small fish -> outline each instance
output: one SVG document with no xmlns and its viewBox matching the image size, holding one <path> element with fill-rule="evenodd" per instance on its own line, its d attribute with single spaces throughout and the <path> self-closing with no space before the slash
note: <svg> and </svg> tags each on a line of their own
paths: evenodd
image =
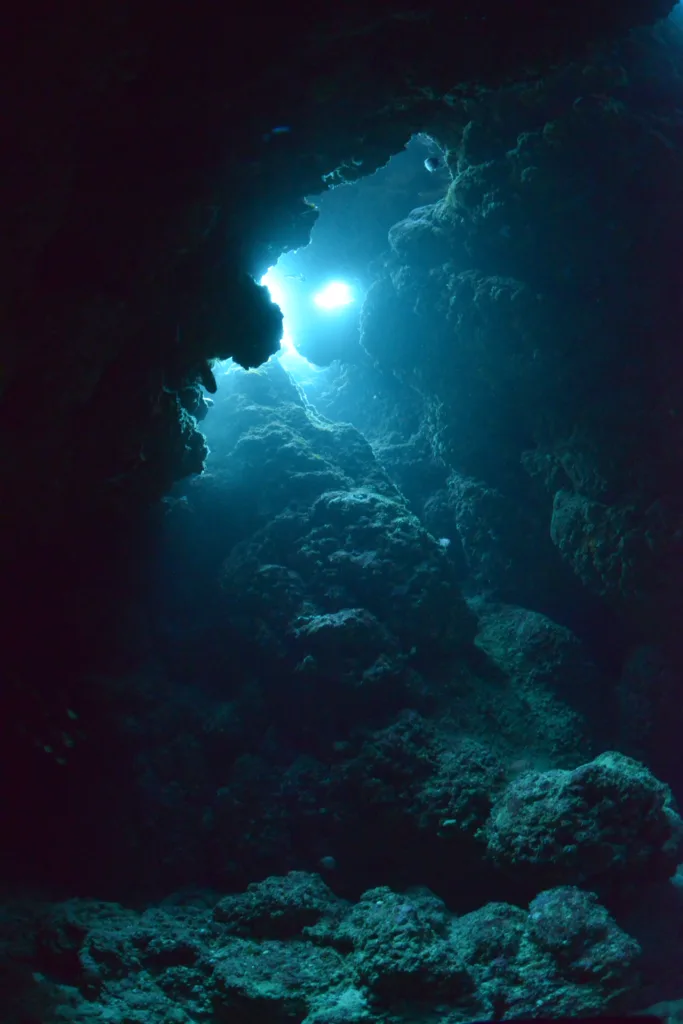
<svg viewBox="0 0 683 1024">
<path fill-rule="evenodd" d="M 434 156 L 430 156 L 425 159 L 424 164 L 425 168 L 428 172 L 433 173 L 442 167 L 442 161 L 440 157 Z"/>
<path fill-rule="evenodd" d="M 305 283 L 306 278 L 301 272 L 296 274 L 285 274 L 284 277 L 288 279 L 292 279 L 299 280 Z"/>
</svg>

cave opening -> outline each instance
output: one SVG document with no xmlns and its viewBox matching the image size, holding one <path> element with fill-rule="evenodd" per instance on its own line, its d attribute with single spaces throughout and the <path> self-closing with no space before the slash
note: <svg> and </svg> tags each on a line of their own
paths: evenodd
<svg viewBox="0 0 683 1024">
<path fill-rule="evenodd" d="M 367 291 L 379 274 L 389 255 L 388 234 L 390 228 L 413 210 L 437 203 L 444 198 L 452 177 L 441 148 L 434 138 L 422 132 L 413 135 L 402 149 L 371 174 L 328 186 L 326 190 L 306 197 L 305 203 L 317 212 L 308 244 L 282 254 L 258 282 L 267 287 L 272 300 L 283 312 L 283 334 L 279 350 L 274 356 L 294 377 L 309 376 L 314 368 L 321 369 L 333 364 L 353 362 L 359 356 L 360 314 Z M 217 376 L 235 369 L 230 360 L 216 366 Z"/>
<path fill-rule="evenodd" d="M 219 392 L 204 396 L 210 410 L 201 426 L 209 444 L 208 471 L 219 454 L 223 414 L 230 415 L 231 397 L 221 385 L 228 377 L 235 388 L 243 374 L 262 372 L 275 365 L 284 369 L 312 406 L 333 421 L 345 418 L 367 434 L 369 442 L 381 441 L 381 432 L 364 423 L 349 407 L 333 409 L 328 399 L 347 375 L 352 374 L 361 395 L 372 389 L 372 402 L 380 404 L 401 385 L 378 368 L 377 362 L 361 345 L 361 323 L 363 304 L 370 289 L 388 270 L 392 263 L 389 229 L 411 215 L 417 215 L 443 202 L 453 178 L 442 145 L 426 132 L 417 132 L 374 173 L 327 186 L 324 191 L 306 196 L 305 203 L 317 213 L 307 245 L 283 253 L 259 280 L 283 315 L 282 334 L 279 350 L 258 370 L 242 370 L 230 359 L 213 367 Z"/>
</svg>

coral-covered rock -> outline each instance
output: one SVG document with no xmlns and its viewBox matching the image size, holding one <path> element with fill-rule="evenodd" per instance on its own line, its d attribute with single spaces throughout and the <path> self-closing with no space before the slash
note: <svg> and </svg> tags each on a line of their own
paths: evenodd
<svg viewBox="0 0 683 1024">
<path fill-rule="evenodd" d="M 526 768 L 578 764 L 592 753 L 595 745 L 593 737 L 602 727 L 602 709 L 594 688 L 600 677 L 585 648 L 570 631 L 539 613 L 513 606 L 487 602 L 477 598 L 468 602 L 479 623 L 475 644 L 482 656 L 474 674 L 457 673 L 458 685 L 452 696 L 450 713 L 470 735 L 478 735 L 506 763 L 512 775 Z"/>
<path fill-rule="evenodd" d="M 345 911 L 346 903 L 336 897 L 318 875 L 301 872 L 290 872 L 286 877 L 270 877 L 259 883 L 252 883 L 244 893 L 223 898 L 213 909 L 214 919 L 231 934 L 257 938 L 289 938 L 301 934 L 304 928 L 314 925 L 323 917 L 339 916 Z"/>
<path fill-rule="evenodd" d="M 329 947 L 318 947 L 308 942 L 294 941 L 287 942 L 265 941 L 256 946 L 246 940 L 232 939 L 215 959 L 212 983 L 212 1005 L 215 1013 L 229 1017 L 241 1012 L 247 1007 L 258 1013 L 266 1012 L 271 1018 L 303 1020 L 321 998 L 333 1003 L 342 999 L 350 984 L 352 975 L 342 956 Z"/>
<path fill-rule="evenodd" d="M 603 596 L 623 602 L 632 602 L 641 595 L 651 561 L 651 553 L 644 535 L 644 523 L 639 529 L 634 508 L 612 507 L 566 491 L 558 491 L 555 496 L 551 524 L 551 537 L 564 559 L 568 561 L 587 588 Z"/>
<path fill-rule="evenodd" d="M 443 217 L 441 209 L 437 204 L 413 210 L 407 218 L 394 225 L 389 232 L 389 244 L 401 264 L 413 267 L 427 269 L 441 265 L 450 257 L 453 244 L 452 233 L 448 231 L 448 224 L 440 224 Z"/>
<path fill-rule="evenodd" d="M 540 893 L 529 905 L 528 934 L 534 944 L 551 955 L 564 975 L 572 977 L 579 983 L 597 983 L 606 989 L 622 988 L 640 951 L 639 944 L 618 928 L 605 909 L 599 904 L 595 894 L 572 887 L 560 887 Z"/>
<path fill-rule="evenodd" d="M 489 599 L 506 601 L 514 594 L 516 603 L 540 607 L 547 605 L 551 590 L 564 587 L 558 556 L 546 534 L 545 509 L 539 510 L 531 502 L 520 501 L 518 496 L 503 492 L 479 480 L 452 473 L 447 480 L 448 507 L 456 528 L 467 570 L 468 590 L 486 594 Z"/>
<path fill-rule="evenodd" d="M 413 892 L 402 896 L 385 887 L 367 891 L 339 927 L 338 941 L 351 941 L 354 952 L 353 961 L 358 982 L 365 986 L 383 1003 L 422 1002 L 429 991 L 438 1000 L 446 999 L 451 1003 L 477 1011 L 476 989 L 449 937 L 449 917 L 442 903 L 429 892 Z"/>
<path fill-rule="evenodd" d="M 441 547 L 424 529 L 417 518 L 399 503 L 369 492 L 333 492 L 322 496 L 311 508 L 308 533 L 299 547 L 298 561 L 314 569 L 314 579 L 321 597 L 335 600 L 335 589 L 361 596 L 363 605 L 383 619 L 408 648 L 414 645 L 430 654 L 468 642 L 473 635 L 474 621 L 459 594 L 451 566 Z"/>
<path fill-rule="evenodd" d="M 519 953 L 521 943 L 527 927 L 528 914 L 519 907 L 504 903 L 491 902 L 477 910 L 461 916 L 454 922 L 453 939 L 464 962 L 476 978 L 481 981 L 493 975 L 507 973 Z"/>
<path fill-rule="evenodd" d="M 420 688 L 418 675 L 407 671 L 405 655 L 401 655 L 396 637 L 365 609 L 342 609 L 332 613 L 300 616 L 293 621 L 289 634 L 292 653 L 297 660 L 295 671 L 301 676 L 313 677 L 315 685 L 342 689 L 350 714 L 361 714 L 363 709 L 382 708 L 383 715 L 402 698 L 407 700 L 411 681 L 417 700 Z"/>
<path fill-rule="evenodd" d="M 416 713 L 405 712 L 393 724 L 366 737 L 356 756 L 338 767 L 335 777 L 350 803 L 372 817 L 383 830 L 409 823 L 437 846 L 444 841 L 457 844 L 458 838 L 472 837 L 485 822 L 498 792 L 503 786 L 505 776 L 501 761 L 481 743 L 467 737 L 449 738 Z"/>
<path fill-rule="evenodd" d="M 263 620 L 279 613 L 277 607 L 270 612 L 270 593 L 260 576 L 260 566 L 281 565 L 304 581 L 310 609 L 329 614 L 347 608 L 364 607 L 395 634 L 405 652 L 416 646 L 419 654 L 429 656 L 468 642 L 473 635 L 474 621 L 460 595 L 453 568 L 443 549 L 402 502 L 365 489 L 324 492 L 305 512 L 280 514 L 247 544 L 235 549 L 225 565 L 224 586 L 244 612 L 252 604 L 259 606 Z"/>
<path fill-rule="evenodd" d="M 520 744 L 529 760 L 547 758 L 551 764 L 574 763 L 583 755 L 589 754 L 594 743 L 592 737 L 604 726 L 601 693 L 603 681 L 586 648 L 571 631 L 539 613 L 522 608 L 476 601 L 471 604 L 479 615 L 479 629 L 475 643 L 509 680 L 509 692 L 506 696 L 512 712 L 515 697 L 519 703 L 518 712 L 523 718 L 526 741 Z"/>
<path fill-rule="evenodd" d="M 453 940 L 468 969 L 476 979 L 479 990 L 500 1017 L 535 1017 L 541 1012 L 551 1017 L 560 1016 L 577 1017 L 603 1013 L 609 1008 L 623 1006 L 631 986 L 637 982 L 636 963 L 640 950 L 639 944 L 619 928 L 593 894 L 570 886 L 544 891 L 531 902 L 528 913 L 515 906 L 491 903 L 456 920 L 453 927 Z"/>
<path fill-rule="evenodd" d="M 349 425 L 332 425 L 312 413 L 280 367 L 269 367 L 259 374 L 229 374 L 234 401 L 218 435 L 222 454 L 216 471 L 224 489 L 234 482 L 253 491 L 252 538 L 235 547 L 225 565 L 224 589 L 242 617 L 250 613 L 276 634 L 289 627 L 295 640 L 312 639 L 313 615 L 336 615 L 348 609 L 363 607 L 398 638 L 404 651 L 418 644 L 428 653 L 452 643 L 465 642 L 472 634 L 473 620 L 459 596 L 451 561 L 408 508 L 377 463 L 367 442 Z M 382 637 L 386 654 L 396 644 L 391 637 Z M 293 625 L 297 616 L 308 616 L 307 625 Z M 316 628 L 318 655 L 323 634 Z M 334 646 L 330 628 L 323 633 Z"/>
<path fill-rule="evenodd" d="M 655 779 L 643 765 L 619 753 L 608 752 L 571 771 L 526 772 L 510 784 L 495 804 L 486 828 L 489 855 L 506 871 L 522 879 L 533 877 L 537 885 L 566 885 L 588 883 L 594 886 L 635 883 L 669 877 L 675 870 L 683 836 L 683 824 L 675 808 L 669 787 Z"/>
<path fill-rule="evenodd" d="M 458 918 L 427 888 L 397 892 L 385 886 L 368 890 L 353 904 L 335 897 L 316 875 L 293 871 L 217 901 L 214 893 L 181 894 L 140 911 L 86 899 L 60 904 L 14 903 L 11 913 L 0 916 L 1 976 L 8 1024 L 37 1020 L 50 1024 L 66 1019 L 81 1024 L 105 1020 L 125 1024 L 187 1024 L 200 1020 L 267 1014 L 275 1020 L 297 1019 L 312 1024 L 409 1021 L 416 1012 L 438 1015 L 445 1004 L 462 1020 L 531 1015 L 541 1006 L 553 1015 L 599 1015 L 624 1001 L 639 945 L 618 928 L 594 895 L 569 887 L 542 892 L 526 910 L 508 904 L 491 903 Z"/>
</svg>

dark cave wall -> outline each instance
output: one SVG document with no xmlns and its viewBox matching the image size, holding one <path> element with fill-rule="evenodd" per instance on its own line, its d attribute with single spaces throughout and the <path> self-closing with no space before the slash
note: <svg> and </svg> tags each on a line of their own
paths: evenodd
<svg viewBox="0 0 683 1024">
<path fill-rule="evenodd" d="M 542 511 L 544 530 L 585 590 L 612 604 L 635 634 L 675 647 L 680 609 L 675 593 L 680 572 L 680 444 L 675 394 L 682 371 L 675 338 L 680 304 L 680 123 L 681 73 L 675 57 L 680 38 L 672 27 L 668 41 L 641 36 L 590 65 L 579 65 L 546 79 L 543 90 L 524 85 L 480 102 L 466 100 L 460 113 L 466 123 L 459 138 L 451 134 L 450 160 L 456 176 L 445 201 L 417 210 L 392 228 L 386 271 L 370 291 L 362 312 L 361 342 L 372 358 L 425 396 L 433 449 L 455 470 Z M 657 66 L 668 85 L 646 113 L 636 99 Z"/>
</svg>

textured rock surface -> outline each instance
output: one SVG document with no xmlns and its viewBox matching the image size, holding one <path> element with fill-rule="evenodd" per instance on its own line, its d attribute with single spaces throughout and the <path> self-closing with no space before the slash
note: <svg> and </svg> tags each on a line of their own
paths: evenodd
<svg viewBox="0 0 683 1024">
<path fill-rule="evenodd" d="M 440 1014 L 446 1004 L 450 1018 L 461 1021 L 504 1015 L 537 1015 L 539 1005 L 550 1015 L 598 1015 L 621 1004 L 640 946 L 620 929 L 592 894 L 569 888 L 541 893 L 526 910 L 506 904 L 489 904 L 477 912 L 455 919 L 434 895 L 424 888 L 400 894 L 384 887 L 367 891 L 355 905 L 336 899 L 317 877 L 297 874 L 268 879 L 245 895 L 228 897 L 211 908 L 211 894 L 135 912 L 114 904 L 79 899 L 56 905 L 14 902 L 0 918 L 6 1020 L 11 1024 L 38 1018 L 45 1024 L 61 1020 L 123 1024 L 186 1024 L 232 1017 L 313 1022 L 410 1021 L 416 1012 Z"/>
<path fill-rule="evenodd" d="M 629 987 L 636 979 L 637 959 L 641 950 L 638 943 L 617 927 L 593 894 L 570 886 L 542 892 L 529 906 L 529 913 L 507 904 L 490 904 L 457 920 L 454 927 L 454 939 L 482 994 L 499 1016 L 585 1016 L 600 1012 L 604 1006 L 617 1007 L 626 1000 Z"/>
<path fill-rule="evenodd" d="M 480 622 L 475 644 L 509 682 L 506 704 L 509 718 L 517 717 L 517 732 L 526 731 L 525 753 L 530 762 L 537 758 L 548 763 L 576 762 L 577 755 L 588 752 L 605 733 L 604 715 L 599 694 L 605 684 L 585 648 L 570 631 L 538 613 L 507 605 L 490 605 L 478 601 L 472 603 Z"/>
<path fill-rule="evenodd" d="M 511 784 L 495 804 L 487 826 L 489 854 L 508 871 L 533 872 L 535 882 L 602 885 L 635 883 L 673 875 L 681 849 L 683 825 L 673 804 L 669 788 L 658 781 L 641 765 L 621 754 L 609 752 L 571 771 L 526 772 Z"/>
</svg>

